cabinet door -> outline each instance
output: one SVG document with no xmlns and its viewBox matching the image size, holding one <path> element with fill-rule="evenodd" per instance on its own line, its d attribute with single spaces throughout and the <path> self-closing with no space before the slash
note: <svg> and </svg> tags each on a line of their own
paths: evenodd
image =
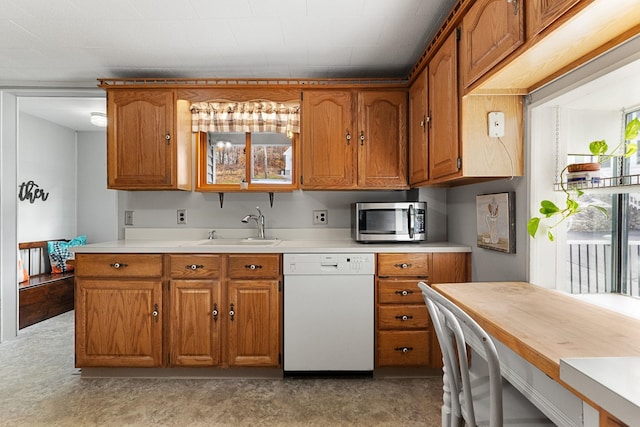
<svg viewBox="0 0 640 427">
<path fill-rule="evenodd" d="M 429 79 L 428 83 L 429 91 L 429 108 L 430 112 L 429 133 L 429 175 L 431 181 L 459 173 L 458 161 L 460 154 L 458 125 L 459 111 L 457 69 L 457 44 L 455 31 L 446 40 L 430 61 L 428 67 Z"/>
<path fill-rule="evenodd" d="M 433 271 L 432 277 L 430 282 L 434 284 L 439 283 L 447 283 L 466 282 L 471 281 L 471 277 L 470 254 L 461 252 L 459 253 L 433 253 L 432 261 Z"/>
<path fill-rule="evenodd" d="M 276 367 L 280 365 L 279 357 L 281 345 L 280 335 L 281 327 L 279 282 L 275 280 L 230 280 L 228 288 L 228 299 L 229 306 L 228 353 L 230 366 L 265 366 Z"/>
<path fill-rule="evenodd" d="M 427 104 L 427 86 L 428 70 L 424 69 L 416 79 L 410 88 L 409 96 L 409 182 L 411 185 L 427 181 L 428 177 L 428 159 Z"/>
<path fill-rule="evenodd" d="M 220 311 L 221 307 L 220 286 L 218 280 L 173 280 L 170 284 L 171 291 L 169 337 L 170 364 L 174 366 L 214 366 L 220 363 Z"/>
<path fill-rule="evenodd" d="M 461 48 L 461 67 L 462 81 L 464 88 L 468 87 L 517 48 L 524 43 L 524 17 L 522 1 L 490 0 L 480 0 L 475 2 L 471 9 L 466 13 L 462 21 Z"/>
<path fill-rule="evenodd" d="M 141 189 L 150 188 L 154 189 L 171 188 L 175 187 L 176 175 L 174 147 L 178 139 L 174 131 L 174 92 L 169 90 L 115 90 L 108 93 L 107 107 L 108 111 L 107 145 L 108 179 L 108 187 L 114 189 Z"/>
<path fill-rule="evenodd" d="M 581 0 L 539 0 L 537 1 L 530 1 L 526 2 L 526 26 L 527 40 L 539 33 L 570 9 L 573 6 Z"/>
<path fill-rule="evenodd" d="M 358 95 L 358 133 L 357 137 L 358 151 L 358 188 L 395 188 L 402 189 L 407 187 L 407 94 L 403 91 L 361 91 Z"/>
<path fill-rule="evenodd" d="M 121 280 L 77 279 L 76 308 L 76 367 L 157 367 L 162 365 L 162 283 L 159 279 L 139 280 Z"/>
<path fill-rule="evenodd" d="M 356 138 L 353 129 L 353 109 L 351 92 L 347 91 L 327 90 L 329 91 L 309 91 L 303 93 L 302 120 L 302 139 L 301 143 L 302 161 L 302 172 L 301 187 L 309 189 L 330 189 L 351 188 L 355 187 L 356 160 L 355 156 Z"/>
</svg>

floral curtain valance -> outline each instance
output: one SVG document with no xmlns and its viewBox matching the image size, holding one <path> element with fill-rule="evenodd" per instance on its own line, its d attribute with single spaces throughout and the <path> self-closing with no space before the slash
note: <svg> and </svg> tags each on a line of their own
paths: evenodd
<svg viewBox="0 0 640 427">
<path fill-rule="evenodd" d="M 300 133 L 300 102 L 277 102 L 262 100 L 239 102 L 235 102 L 226 101 L 199 102 L 191 104 L 192 120 L 192 132 L 268 132 L 283 133 L 291 137 L 293 133 Z"/>
</svg>

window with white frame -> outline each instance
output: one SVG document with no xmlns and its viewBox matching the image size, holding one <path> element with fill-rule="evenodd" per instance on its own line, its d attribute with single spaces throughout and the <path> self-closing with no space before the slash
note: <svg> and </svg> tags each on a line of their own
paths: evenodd
<svg viewBox="0 0 640 427">
<path fill-rule="evenodd" d="M 530 121 L 530 216 L 537 215 L 541 200 L 552 200 L 560 207 L 566 204 L 563 194 L 553 185 L 560 179 L 559 174 L 566 164 L 593 161 L 588 147 L 591 141 L 605 139 L 611 148 L 624 139 L 624 129 L 627 123 L 640 115 L 640 54 L 634 58 L 626 58 L 616 65 L 617 58 L 611 59 L 610 70 L 595 66 L 593 75 L 584 78 L 584 71 L 554 97 L 552 87 L 545 89 L 547 94 L 532 97 L 528 113 Z M 530 240 L 530 282 L 572 293 L 618 293 L 640 297 L 640 188 L 636 185 L 607 185 L 607 187 L 588 190 L 577 200 L 583 204 L 595 204 L 607 211 L 606 216 L 596 209 L 588 209 L 555 228 L 556 241 L 550 242 L 543 236 Z M 606 182 L 625 184 L 630 175 L 635 183 L 640 172 L 639 156 L 635 155 L 629 158 L 615 158 L 602 164 L 599 177 L 612 179 Z M 556 88 L 562 88 L 563 82 L 555 82 Z"/>
</svg>

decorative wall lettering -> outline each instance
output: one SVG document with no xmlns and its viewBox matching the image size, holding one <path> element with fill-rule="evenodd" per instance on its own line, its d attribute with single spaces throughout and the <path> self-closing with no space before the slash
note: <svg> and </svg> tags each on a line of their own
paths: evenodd
<svg viewBox="0 0 640 427">
<path fill-rule="evenodd" d="M 32 180 L 21 183 L 18 196 L 20 201 L 29 200 L 33 204 L 37 199 L 41 199 L 42 201 L 46 201 L 49 195 L 49 192 L 46 192 L 42 189 Z"/>
</svg>

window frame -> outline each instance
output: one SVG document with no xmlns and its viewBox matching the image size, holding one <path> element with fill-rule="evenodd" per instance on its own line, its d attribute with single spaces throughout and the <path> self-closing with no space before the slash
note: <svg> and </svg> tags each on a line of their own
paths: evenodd
<svg viewBox="0 0 640 427">
<path fill-rule="evenodd" d="M 245 148 L 246 152 L 245 173 L 246 188 L 242 188 L 240 184 L 212 184 L 207 182 L 208 170 L 208 166 L 207 162 L 209 154 L 207 133 L 201 131 L 196 134 L 196 186 L 195 191 L 200 192 L 287 192 L 291 192 L 299 189 L 298 169 L 300 164 L 299 159 L 299 134 L 295 133 L 291 139 L 292 154 L 292 160 L 291 183 L 285 184 L 275 184 L 255 183 L 251 182 L 252 149 L 250 132 L 245 133 Z"/>
</svg>

